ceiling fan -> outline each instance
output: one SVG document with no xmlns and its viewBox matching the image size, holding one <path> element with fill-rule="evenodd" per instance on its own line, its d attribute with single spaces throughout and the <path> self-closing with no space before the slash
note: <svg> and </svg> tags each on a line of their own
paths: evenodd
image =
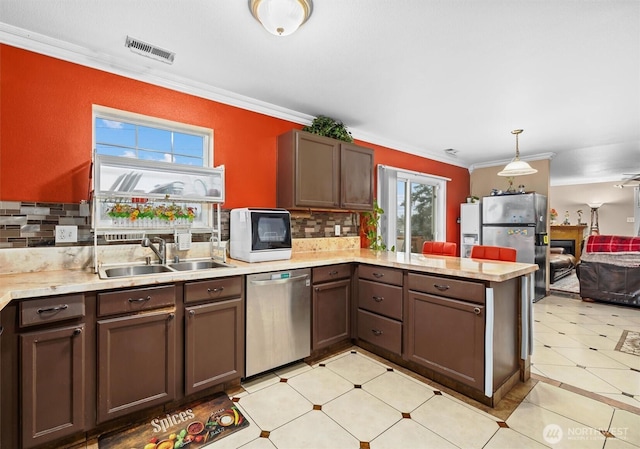
<svg viewBox="0 0 640 449">
<path fill-rule="evenodd" d="M 628 173 L 622 175 L 626 177 L 623 179 L 621 184 L 615 184 L 614 187 L 620 188 L 629 187 L 633 186 L 640 185 L 640 173 Z"/>
</svg>

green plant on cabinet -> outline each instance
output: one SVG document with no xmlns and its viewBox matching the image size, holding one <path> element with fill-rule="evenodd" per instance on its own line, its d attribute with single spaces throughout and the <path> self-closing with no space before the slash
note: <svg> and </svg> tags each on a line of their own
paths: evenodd
<svg viewBox="0 0 640 449">
<path fill-rule="evenodd" d="M 302 131 L 308 132 L 319 135 L 332 138 L 346 142 L 353 143 L 353 138 L 351 134 L 343 123 L 329 117 L 320 115 L 313 120 L 311 125 L 302 127 Z"/>
</svg>

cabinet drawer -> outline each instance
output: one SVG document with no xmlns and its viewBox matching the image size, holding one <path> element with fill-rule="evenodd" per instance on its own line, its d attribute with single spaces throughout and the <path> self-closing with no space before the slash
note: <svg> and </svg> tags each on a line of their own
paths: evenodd
<svg viewBox="0 0 640 449">
<path fill-rule="evenodd" d="M 196 282 L 190 282 L 184 285 L 184 303 L 190 303 L 206 300 L 211 300 L 224 299 L 232 297 L 240 297 L 242 294 L 242 277 L 229 277 Z"/>
<path fill-rule="evenodd" d="M 313 283 L 323 282 L 341 279 L 349 278 L 351 275 L 351 264 L 340 264 L 338 265 L 333 265 L 313 268 L 312 275 Z"/>
<path fill-rule="evenodd" d="M 362 310 L 358 310 L 358 338 L 397 354 L 400 354 L 402 350 L 402 324 L 397 321 Z"/>
<path fill-rule="evenodd" d="M 172 285 L 164 286 L 125 290 L 98 294 L 98 316 L 126 313 L 171 306 L 175 304 L 175 287 Z"/>
<path fill-rule="evenodd" d="M 359 279 L 359 298 L 358 307 L 396 319 L 402 320 L 402 288 L 397 286 Z"/>
<path fill-rule="evenodd" d="M 42 299 L 21 301 L 19 309 L 20 311 L 20 327 L 25 327 L 44 323 L 48 323 L 60 321 L 72 318 L 84 317 L 85 313 L 84 295 L 82 294 L 51 297 Z"/>
<path fill-rule="evenodd" d="M 372 280 L 400 286 L 403 284 L 403 275 L 401 270 L 367 265 L 359 265 L 359 278 Z"/>
<path fill-rule="evenodd" d="M 482 304 L 485 304 L 485 287 L 482 283 L 460 280 L 444 277 L 409 273 L 408 279 L 409 289 L 441 296 L 464 300 Z"/>
</svg>

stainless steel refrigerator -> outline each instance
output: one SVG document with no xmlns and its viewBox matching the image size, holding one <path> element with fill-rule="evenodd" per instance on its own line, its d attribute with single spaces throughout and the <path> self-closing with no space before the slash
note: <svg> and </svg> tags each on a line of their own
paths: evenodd
<svg viewBox="0 0 640 449">
<path fill-rule="evenodd" d="M 535 273 L 534 302 L 546 296 L 547 238 L 547 199 L 544 195 L 533 193 L 501 195 L 484 197 L 482 201 L 482 245 L 489 245 L 511 247 L 517 249 L 517 262 L 538 264 L 539 269 Z"/>
</svg>

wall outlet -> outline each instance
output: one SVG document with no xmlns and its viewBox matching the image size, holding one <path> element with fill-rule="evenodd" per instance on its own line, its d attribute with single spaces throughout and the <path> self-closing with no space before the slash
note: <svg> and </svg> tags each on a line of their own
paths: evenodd
<svg viewBox="0 0 640 449">
<path fill-rule="evenodd" d="M 55 228 L 55 243 L 72 243 L 77 242 L 77 235 L 78 227 L 74 225 L 56 225 Z"/>
<path fill-rule="evenodd" d="M 339 225 L 335 225 L 334 228 L 334 232 L 335 236 L 340 236 L 341 230 L 341 226 Z"/>
<path fill-rule="evenodd" d="M 634 223 L 635 221 L 635 217 L 627 217 L 627 223 Z"/>
</svg>

